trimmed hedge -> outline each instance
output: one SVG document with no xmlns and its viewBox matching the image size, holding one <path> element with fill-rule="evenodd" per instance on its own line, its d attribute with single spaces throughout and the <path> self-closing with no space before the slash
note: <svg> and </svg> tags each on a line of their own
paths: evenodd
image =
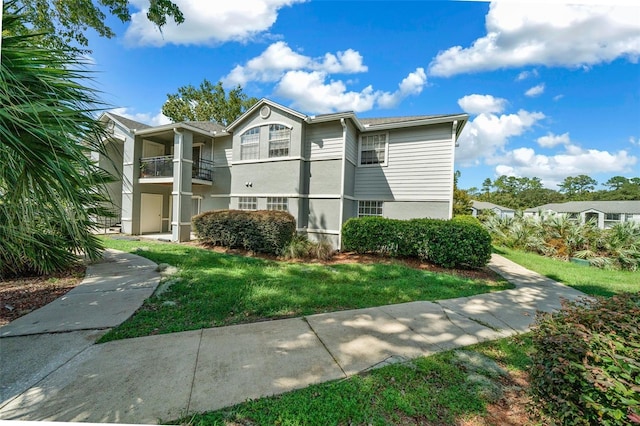
<svg viewBox="0 0 640 426">
<path fill-rule="evenodd" d="M 579 302 L 563 302 L 563 307 L 559 312 L 551 314 L 539 314 L 532 332 L 535 352 L 532 357 L 533 365 L 531 370 L 530 392 L 534 401 L 542 411 L 562 425 L 624 425 L 640 423 L 640 293 L 626 293 L 609 298 L 586 299 Z"/>
<path fill-rule="evenodd" d="M 375 253 L 391 256 L 401 256 L 418 257 L 447 268 L 462 267 L 478 268 L 484 266 L 489 262 L 491 255 L 491 238 L 485 228 L 479 223 L 474 223 L 468 219 L 458 220 L 417 219 L 407 220 L 400 220 L 377 217 L 350 218 L 342 227 L 342 241 L 345 250 L 361 253 Z"/>
<path fill-rule="evenodd" d="M 232 248 L 240 248 L 256 252 L 278 254 L 290 243 L 296 231 L 296 220 L 289 212 L 260 210 L 256 211 L 232 210 L 216 210 L 202 213 L 194 217 L 192 221 L 195 232 L 203 244 L 214 245 Z"/>
</svg>

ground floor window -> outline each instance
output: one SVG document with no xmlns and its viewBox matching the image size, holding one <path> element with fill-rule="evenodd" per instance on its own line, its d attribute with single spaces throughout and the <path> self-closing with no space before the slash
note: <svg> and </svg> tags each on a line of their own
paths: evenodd
<svg viewBox="0 0 640 426">
<path fill-rule="evenodd" d="M 201 206 L 202 198 L 199 196 L 196 196 L 192 197 L 191 212 L 192 217 L 201 213 Z"/>
<path fill-rule="evenodd" d="M 373 216 L 382 216 L 383 201 L 358 201 L 358 217 Z"/>
<path fill-rule="evenodd" d="M 273 210 L 288 211 L 288 198 L 284 197 L 268 197 L 267 200 L 267 210 Z"/>
<path fill-rule="evenodd" d="M 238 209 L 242 210 L 257 210 L 257 197 L 239 197 Z"/>
</svg>

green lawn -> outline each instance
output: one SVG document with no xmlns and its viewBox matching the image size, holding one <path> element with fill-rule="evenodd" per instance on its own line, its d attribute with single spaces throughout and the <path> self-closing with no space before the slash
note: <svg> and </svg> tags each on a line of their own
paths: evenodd
<svg viewBox="0 0 640 426">
<path fill-rule="evenodd" d="M 514 250 L 504 247 L 494 248 L 495 252 L 526 268 L 577 289 L 587 294 L 603 296 L 610 296 L 622 292 L 640 292 L 640 272 L 608 270 L 587 266 L 583 266 L 526 252 Z"/>
<path fill-rule="evenodd" d="M 454 350 L 427 357 L 420 358 L 409 363 L 389 366 L 344 380 L 320 384 L 278 396 L 251 401 L 217 411 L 191 416 L 175 423 L 188 423 L 194 426 L 215 425 L 345 425 L 352 424 L 373 425 L 458 424 L 460 419 L 485 415 L 487 404 L 499 398 L 499 381 L 490 369 L 478 369 L 471 375 L 469 367 L 458 363 Z M 533 347 L 529 336 L 523 335 L 464 348 L 466 354 L 480 353 L 498 362 L 507 371 L 524 372 L 530 367 Z"/>
<path fill-rule="evenodd" d="M 301 316 L 317 313 L 377 306 L 421 300 L 429 301 L 466 296 L 512 288 L 506 281 L 479 281 L 448 274 L 435 273 L 410 268 L 400 264 L 348 264 L 330 265 L 278 262 L 255 258 L 222 254 L 192 246 L 157 242 L 121 240 L 105 238 L 106 247 L 138 254 L 159 263 L 165 263 L 178 267 L 178 272 L 172 278 L 175 282 L 165 294 L 148 299 L 134 316 L 106 334 L 100 342 L 118 339 L 220 326 L 271 319 Z"/>
</svg>

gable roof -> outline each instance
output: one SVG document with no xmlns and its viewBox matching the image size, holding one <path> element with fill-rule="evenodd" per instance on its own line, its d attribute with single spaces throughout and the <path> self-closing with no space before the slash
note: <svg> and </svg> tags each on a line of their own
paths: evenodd
<svg viewBox="0 0 640 426">
<path fill-rule="evenodd" d="M 543 205 L 525 210 L 525 212 L 530 212 L 535 213 L 539 211 L 545 211 L 549 210 L 560 213 L 581 213 L 590 210 L 595 210 L 604 213 L 619 213 L 640 214 L 640 201 L 631 200 L 629 201 L 622 200 L 620 201 L 574 201 L 562 203 L 552 203 Z"/>
<path fill-rule="evenodd" d="M 251 107 L 242 114 L 235 120 L 227 126 L 225 130 L 228 132 L 232 131 L 237 125 L 243 121 L 250 115 L 255 111 L 265 105 L 284 111 L 301 119 L 301 120 L 305 120 L 309 117 L 297 111 L 291 109 L 268 99 L 262 98 Z"/>
<path fill-rule="evenodd" d="M 111 112 L 104 112 L 101 118 L 105 116 L 116 122 L 122 126 L 132 131 L 136 130 L 140 130 L 152 127 L 148 125 L 128 118 L 115 114 Z"/>
<path fill-rule="evenodd" d="M 514 212 L 515 210 L 510 208 L 501 206 L 490 202 L 478 201 L 472 200 L 472 207 L 477 210 L 481 210 L 496 209 L 496 208 L 502 211 L 507 211 Z"/>
</svg>

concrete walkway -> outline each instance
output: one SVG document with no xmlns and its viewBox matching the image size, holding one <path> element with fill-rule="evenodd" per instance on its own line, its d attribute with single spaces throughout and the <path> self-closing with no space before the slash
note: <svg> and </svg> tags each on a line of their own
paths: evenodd
<svg viewBox="0 0 640 426">
<path fill-rule="evenodd" d="M 68 293 L 65 306 L 45 307 L 0 329 L 3 401 L 0 405 L 0 419 L 134 423 L 152 423 L 174 419 L 191 413 L 217 409 L 264 396 L 282 393 L 317 383 L 344 378 L 380 366 L 526 331 L 534 319 L 536 310 L 551 311 L 559 308 L 561 298 L 576 299 L 584 294 L 525 269 L 497 255 L 492 256 L 490 267 L 515 284 L 515 289 L 469 297 L 432 302 L 416 302 L 365 309 L 313 315 L 306 317 L 200 330 L 117 341 L 99 345 L 90 344 L 101 329 L 112 326 L 128 317 L 153 290 L 159 279 L 153 264 L 132 255 L 109 253 L 107 262 L 90 268 L 89 288 L 94 281 L 93 295 L 99 306 L 117 305 L 123 309 L 105 315 L 105 322 L 90 317 L 94 312 L 87 310 L 86 291 L 78 290 L 77 311 Z M 102 294 L 96 282 L 107 281 L 112 277 L 125 284 L 116 285 Z M 46 309 L 55 314 L 41 314 Z"/>
</svg>

